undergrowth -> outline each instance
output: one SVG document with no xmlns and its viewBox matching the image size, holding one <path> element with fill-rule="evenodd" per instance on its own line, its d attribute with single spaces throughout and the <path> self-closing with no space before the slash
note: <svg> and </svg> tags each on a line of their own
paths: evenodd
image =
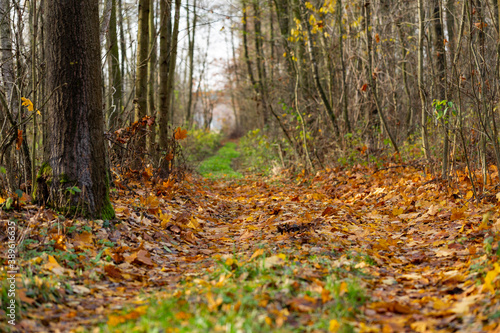
<svg viewBox="0 0 500 333">
<path fill-rule="evenodd" d="M 182 143 L 183 150 L 188 162 L 194 163 L 198 163 L 210 156 L 214 155 L 221 146 L 221 141 L 223 138 L 223 134 L 221 133 L 203 130 L 204 129 L 190 129 L 188 133 L 187 137 Z"/>
<path fill-rule="evenodd" d="M 198 170 L 202 176 L 212 179 L 225 178 L 243 178 L 242 174 L 233 170 L 232 165 L 233 159 L 237 158 L 241 155 L 236 149 L 236 144 L 232 142 L 228 142 L 225 146 L 220 149 L 215 155 L 205 160 L 199 165 Z"/>
<path fill-rule="evenodd" d="M 239 149 L 242 153 L 239 159 L 240 169 L 245 172 L 254 173 L 261 173 L 265 175 L 269 174 L 274 165 L 278 165 L 280 160 L 278 152 L 276 148 L 272 143 L 268 136 L 262 133 L 260 129 L 256 129 L 247 133 L 247 134 L 239 140 Z"/>
</svg>

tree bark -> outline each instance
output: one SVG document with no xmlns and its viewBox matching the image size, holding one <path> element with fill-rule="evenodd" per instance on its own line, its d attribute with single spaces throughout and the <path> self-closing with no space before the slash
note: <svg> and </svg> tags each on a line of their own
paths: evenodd
<svg viewBox="0 0 500 333">
<path fill-rule="evenodd" d="M 381 107 L 377 91 L 376 80 L 376 73 L 373 72 L 372 45 L 371 32 L 369 28 L 371 19 L 371 8 L 369 0 L 365 0 L 364 8 L 365 24 L 365 33 L 367 37 L 367 53 L 368 69 L 369 71 L 368 76 L 369 84 L 375 103 L 376 108 L 383 126 L 391 142 L 396 153 L 399 154 L 398 146 L 387 123 L 386 117 L 384 112 Z"/>
<path fill-rule="evenodd" d="M 110 90 L 109 95 L 109 106 L 108 121 L 107 128 L 112 131 L 121 123 L 120 118 L 122 111 L 122 74 L 120 68 L 117 29 L 117 7 L 116 0 L 111 0 L 111 11 L 109 27 L 107 37 L 108 48 L 109 52 L 108 61 L 109 83 Z"/>
<path fill-rule="evenodd" d="M 140 120 L 147 114 L 147 99 L 148 57 L 149 46 L 148 42 L 149 36 L 149 0 L 140 0 L 138 9 L 139 15 L 137 38 L 137 56 L 136 69 L 135 92 L 135 122 Z M 143 146 L 145 146 L 145 137 Z"/>
<path fill-rule="evenodd" d="M 148 64 L 148 96 L 147 100 L 148 106 L 148 115 L 153 118 L 156 117 L 155 82 L 157 77 L 156 72 L 157 53 L 156 42 L 156 30 L 154 18 L 155 18 L 154 1 L 150 1 L 149 26 L 149 48 L 150 52 Z M 150 134 L 148 138 L 148 152 L 153 159 L 155 158 L 156 144 L 156 123 L 150 127 Z"/>
<path fill-rule="evenodd" d="M 308 51 L 311 63 L 315 87 L 322 101 L 324 107 L 330 120 L 336 137 L 340 137 L 340 132 L 338 127 L 337 120 L 334 113 L 331 105 L 327 98 L 326 94 L 323 87 L 322 87 L 319 74 L 318 65 L 313 48 L 312 34 L 311 33 L 309 24 L 306 22 L 303 23 L 306 25 L 307 35 Z"/>
<path fill-rule="evenodd" d="M 168 95 L 169 62 L 171 60 L 170 53 L 172 43 L 171 28 L 171 7 L 172 3 L 171 0 L 161 0 L 160 5 L 160 46 L 159 69 L 159 140 L 160 148 L 164 149 L 167 145 L 168 139 L 169 111 L 169 107 L 170 99 Z"/>
<path fill-rule="evenodd" d="M 186 122 L 189 126 L 192 122 L 192 99 L 193 87 L 194 65 L 194 55 L 195 35 L 197 23 L 198 18 L 196 8 L 197 4 L 197 0 L 193 0 L 193 21 L 191 29 L 192 31 L 188 31 L 189 42 L 188 49 L 189 66 L 188 91 L 188 99 L 186 117 Z"/>
<path fill-rule="evenodd" d="M 341 97 L 342 113 L 346 132 L 351 134 L 351 129 L 348 112 L 348 103 L 347 99 L 348 97 L 347 93 L 346 74 L 346 69 L 344 55 L 344 40 L 343 35 L 344 35 L 342 18 L 343 16 L 343 9 L 342 0 L 337 0 L 338 4 L 337 10 L 338 12 L 338 19 L 339 41 L 339 53 L 341 66 L 342 78 L 342 90 Z"/>
<path fill-rule="evenodd" d="M 261 12 L 259 4 L 257 0 L 254 0 L 252 4 L 254 12 L 253 20 L 254 26 L 254 37 L 256 53 L 256 63 L 258 78 L 258 83 L 260 94 L 262 97 L 262 112 L 263 116 L 262 118 L 264 126 L 268 125 L 268 107 L 266 95 L 267 91 L 266 90 L 266 70 L 264 62 L 264 56 L 262 48 L 262 39 L 261 22 L 260 15 L 261 17 Z"/>
<path fill-rule="evenodd" d="M 422 146 L 426 159 L 429 160 L 430 156 L 428 143 L 427 126 L 426 103 L 426 99 L 423 80 L 423 55 L 424 35 L 425 37 L 424 28 L 424 13 L 423 0 L 418 0 L 418 27 L 419 32 L 418 37 L 418 86 L 421 104 L 421 126 Z"/>
<path fill-rule="evenodd" d="M 46 49 L 47 91 L 53 93 L 48 102 L 50 137 L 49 159 L 42 167 L 37 178 L 38 189 L 37 194 L 38 198 L 69 213 L 80 213 L 95 218 L 110 219 L 114 217 L 114 211 L 109 199 L 109 180 L 106 173 L 103 119 L 101 80 L 101 59 L 100 54 L 98 1 L 62 0 L 44 1 L 46 44 L 51 46 Z"/>
<path fill-rule="evenodd" d="M 446 60 L 444 36 L 441 11 L 441 4 L 439 0 L 433 0 L 433 19 L 434 41 L 435 60 L 436 64 L 437 94 L 436 99 L 440 101 L 447 99 L 446 92 Z M 447 116 L 443 115 L 441 118 L 441 124 L 443 128 L 444 139 L 442 161 L 442 177 L 447 180 L 448 176 L 449 164 L 449 150 L 448 133 Z"/>
<path fill-rule="evenodd" d="M 166 149 L 168 145 L 168 121 L 170 117 L 172 102 L 171 102 L 174 83 L 176 63 L 178 38 L 181 0 L 175 0 L 175 5 L 174 24 L 170 42 L 170 47 L 167 51 L 168 55 L 168 70 L 167 75 L 160 74 L 160 103 L 164 103 L 160 105 L 160 149 Z M 167 69 L 165 68 L 160 68 L 160 72 Z M 163 10 L 161 15 L 164 15 Z M 170 16 L 170 13 L 166 14 Z"/>
</svg>

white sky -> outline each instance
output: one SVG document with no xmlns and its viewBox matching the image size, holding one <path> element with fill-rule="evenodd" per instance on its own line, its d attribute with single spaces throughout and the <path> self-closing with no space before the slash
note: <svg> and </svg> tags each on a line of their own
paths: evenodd
<svg viewBox="0 0 500 333">
<path fill-rule="evenodd" d="M 195 80 L 197 81 L 201 67 L 201 60 L 207 49 L 207 41 L 209 40 L 209 46 L 207 56 L 207 64 L 205 73 L 205 77 L 210 86 L 210 89 L 223 89 L 226 79 L 224 72 L 224 67 L 228 61 L 228 57 L 232 57 L 230 30 L 232 23 L 241 20 L 237 17 L 230 17 L 239 9 L 234 5 L 235 1 L 227 0 L 219 0 L 213 1 L 201 0 L 197 0 L 197 15 L 199 15 L 195 37 Z M 185 57 L 188 43 L 186 18 L 185 1 L 184 0 L 181 15 L 179 38 L 181 48 L 179 51 L 179 70 L 183 69 L 187 64 L 180 57 L 181 53 Z M 237 32 L 235 32 L 235 43 L 238 43 L 238 39 Z M 191 7 L 192 5 L 192 0 L 188 0 Z M 192 21 L 192 12 L 190 19 Z M 196 89 L 196 83 L 193 89 Z"/>
</svg>

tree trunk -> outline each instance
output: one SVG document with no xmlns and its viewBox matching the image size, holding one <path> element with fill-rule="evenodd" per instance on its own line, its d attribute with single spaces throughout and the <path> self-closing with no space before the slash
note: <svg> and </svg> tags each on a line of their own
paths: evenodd
<svg viewBox="0 0 500 333">
<path fill-rule="evenodd" d="M 169 112 L 169 107 L 170 99 L 168 95 L 169 62 L 172 58 L 170 52 L 172 43 L 171 28 L 171 0 L 160 0 L 160 10 L 161 14 L 160 21 L 160 47 L 159 70 L 159 144 L 161 149 L 163 149 L 167 146 L 168 138 Z"/>
<path fill-rule="evenodd" d="M 103 119 L 101 80 L 101 59 L 100 54 L 98 1 L 62 0 L 51 0 L 44 3 L 46 37 L 46 55 L 47 91 L 53 93 L 48 102 L 50 137 L 49 160 L 44 163 L 37 177 L 38 198 L 69 213 L 79 213 L 95 218 L 110 219 L 114 217 L 114 211 L 109 199 L 109 180 L 106 173 Z"/>
<path fill-rule="evenodd" d="M 122 111 L 122 78 L 119 60 L 119 52 L 117 32 L 117 17 L 116 9 L 117 7 L 116 0 L 111 0 L 111 11 L 109 27 L 107 37 L 108 49 L 109 53 L 108 60 L 109 82 L 110 92 L 109 100 L 110 100 L 107 128 L 112 131 L 114 129 L 121 123 L 120 118 Z"/>
<path fill-rule="evenodd" d="M 156 40 L 156 30 L 154 18 L 155 18 L 154 1 L 150 1 L 149 26 L 149 46 L 150 54 L 148 64 L 148 115 L 153 118 L 156 117 L 155 92 L 156 70 L 157 55 Z M 155 158 L 156 144 L 156 123 L 150 127 L 151 134 L 150 132 L 148 143 L 148 151 L 151 157 Z"/>
<path fill-rule="evenodd" d="M 13 59 L 12 33 L 10 24 L 11 22 L 10 18 L 11 4 L 10 0 L 0 0 L 0 54 L 1 56 L 0 61 L 2 65 L 0 67 L 2 76 L 3 86 L 6 98 L 5 102 L 0 113 L 0 126 L 2 126 L 1 138 L 4 140 L 6 135 L 11 136 L 14 135 L 4 130 L 9 128 L 3 124 L 8 123 L 13 125 L 19 108 L 18 95 L 14 85 L 15 79 L 14 63 Z M 14 167 L 12 164 L 12 151 L 11 147 L 6 147 L 2 153 L 6 161 L 0 160 L 0 164 L 6 166 L 7 172 L 6 176 L 7 186 L 12 190 L 16 189 L 14 181 L 15 177 Z M 17 135 L 17 129 L 14 134 Z"/>
<path fill-rule="evenodd" d="M 162 92 L 165 98 L 164 105 L 160 107 L 160 149 L 166 149 L 168 144 L 168 121 L 170 114 L 172 104 L 171 102 L 174 85 L 178 41 L 179 23 L 181 0 L 175 0 L 175 5 L 174 24 L 170 44 L 170 48 L 167 52 L 169 53 L 168 70 L 166 78 L 166 82 L 161 82 L 162 77 L 160 74 L 160 85 L 165 84 L 164 89 L 160 88 L 160 101 L 162 98 Z"/>
<path fill-rule="evenodd" d="M 254 25 L 254 37 L 256 53 L 256 63 L 258 78 L 258 83 L 260 94 L 262 97 L 262 109 L 263 118 L 262 116 L 264 126 L 268 125 L 268 108 L 266 94 L 266 70 L 264 62 L 264 56 L 262 48 L 262 42 L 261 19 L 260 21 L 261 12 L 258 1 L 254 0 L 252 4 L 253 4 L 254 16 L 253 15 Z"/>
<path fill-rule="evenodd" d="M 371 30 L 369 29 L 371 18 L 371 8 L 369 0 L 366 0 L 364 5 L 365 27 L 365 33 L 367 37 L 367 47 L 368 75 L 369 84 L 375 103 L 376 108 L 383 126 L 391 142 L 396 153 L 399 154 L 398 146 L 387 123 L 384 110 L 381 108 L 378 96 L 376 83 L 376 73 L 373 72 L 372 47 Z"/>
<path fill-rule="evenodd" d="M 188 99 L 186 117 L 186 122 L 189 126 L 192 122 L 192 99 L 193 87 L 194 65 L 194 54 L 195 36 L 197 21 L 198 18 L 196 8 L 197 2 L 198 1 L 194 0 L 193 5 L 193 15 L 192 32 L 187 31 L 189 35 L 188 56 L 189 62 L 188 95 Z"/>
<path fill-rule="evenodd" d="M 135 109 L 134 116 L 135 121 L 140 121 L 147 113 L 147 83 L 148 75 L 149 31 L 149 4 L 150 0 L 139 0 L 139 6 L 138 10 L 139 16 L 137 36 L 137 57 L 136 68 L 135 91 Z M 146 136 L 141 135 L 138 143 L 139 147 L 144 148 L 146 147 Z M 138 156 L 140 159 L 142 156 Z M 136 161 L 138 164 L 139 160 Z"/>
<path fill-rule="evenodd" d="M 424 28 L 424 15 L 423 0 L 418 0 L 418 22 L 419 26 L 418 47 L 418 86 L 421 104 L 421 127 L 422 145 L 426 159 L 429 160 L 430 156 L 428 143 L 427 126 L 426 104 L 426 100 L 425 93 L 423 84 L 423 55 L 424 35 L 425 37 Z"/>
<path fill-rule="evenodd" d="M 344 55 L 344 40 L 343 35 L 344 35 L 342 18 L 343 16 L 343 9 L 342 0 L 338 0 L 338 5 L 337 9 L 338 13 L 338 18 L 339 40 L 339 53 L 341 66 L 342 78 L 342 90 L 341 97 L 342 113 L 346 132 L 351 134 L 351 129 L 348 112 L 348 103 L 347 99 L 348 97 L 347 93 L 346 76 L 346 69 Z"/>
<path fill-rule="evenodd" d="M 441 5 L 439 0 L 433 0 L 433 19 L 434 41 L 434 49 L 435 53 L 434 57 L 436 64 L 437 85 L 436 90 L 437 94 L 436 99 L 440 101 L 442 100 L 446 100 L 446 59 L 443 27 L 442 22 Z M 444 140 L 442 160 L 442 177 L 447 180 L 448 176 L 449 164 L 449 150 L 448 133 L 447 116 L 443 115 L 441 118 L 441 123 L 443 127 Z"/>
<path fill-rule="evenodd" d="M 118 0 L 118 22 L 120 29 L 120 52 L 121 56 L 120 69 L 122 79 L 124 80 L 125 78 L 126 52 L 126 45 L 123 20 L 124 21 L 122 6 L 122 0 Z M 125 91 L 125 86 L 122 86 L 122 91 Z M 123 113 L 124 111 L 125 110 L 120 111 Z"/>
<path fill-rule="evenodd" d="M 307 35 L 308 48 L 313 75 L 316 90 L 322 101 L 323 105 L 332 124 L 335 136 L 339 138 L 340 133 L 335 115 L 332 107 L 321 84 L 320 79 L 317 60 L 316 59 L 313 47 L 312 35 L 311 33 L 309 24 L 306 22 L 303 23 L 306 25 Z"/>
</svg>

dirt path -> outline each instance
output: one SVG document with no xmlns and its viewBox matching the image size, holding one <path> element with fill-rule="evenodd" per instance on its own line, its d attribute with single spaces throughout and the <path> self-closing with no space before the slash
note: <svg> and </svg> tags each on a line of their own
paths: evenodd
<svg viewBox="0 0 500 333">
<path fill-rule="evenodd" d="M 219 197 L 233 214 L 230 220 L 219 227 L 232 240 L 225 243 L 227 253 L 236 245 L 238 252 L 245 251 L 250 255 L 259 246 L 263 245 L 272 252 L 278 253 L 284 249 L 294 249 L 298 257 L 313 256 L 330 256 L 332 265 L 351 268 L 353 253 L 368 256 L 368 260 L 356 263 L 367 276 L 361 280 L 370 299 L 358 317 L 357 327 L 361 329 L 389 332 L 415 331 L 420 332 L 441 330 L 445 332 L 461 331 L 476 332 L 498 328 L 495 320 L 499 313 L 500 297 L 493 297 L 483 288 L 484 274 L 492 269 L 497 257 L 484 246 L 484 239 L 495 235 L 495 243 L 499 235 L 491 230 L 491 225 L 481 226 L 482 218 L 492 205 L 474 206 L 451 191 L 447 194 L 440 185 L 432 182 L 425 185 L 426 180 L 417 176 L 412 179 L 399 178 L 406 175 L 395 172 L 383 172 L 374 177 L 361 174 L 324 174 L 309 186 L 296 186 L 290 183 L 278 183 L 278 186 L 259 182 L 251 182 L 241 186 L 232 186 L 222 183 L 215 187 Z M 218 233 L 217 228 L 208 231 Z"/>
<path fill-rule="evenodd" d="M 179 281 L 199 277 L 214 269 L 215 259 L 237 257 L 249 262 L 257 255 L 286 256 L 289 262 L 303 262 L 312 264 L 294 269 L 292 278 L 305 290 L 319 290 L 321 297 L 317 299 L 279 293 L 261 305 L 270 312 L 275 307 L 286 310 L 287 316 L 270 315 L 269 327 L 291 327 L 299 330 L 311 324 L 311 318 L 317 311 L 325 315 L 336 302 L 325 288 L 325 279 L 333 276 L 340 281 L 351 279 L 363 289 L 367 297 L 346 321 L 356 330 L 362 332 L 477 332 L 499 330 L 500 298 L 493 263 L 497 261 L 498 223 L 492 225 L 499 217 L 494 203 L 473 205 L 464 189 L 449 190 L 412 170 L 392 169 L 372 174 L 374 170 L 360 169 L 352 172 L 331 171 L 319 173 L 312 180 L 256 179 L 208 181 L 192 178 L 181 184 L 168 183 L 140 185 L 129 184 L 117 193 L 114 201 L 120 222 L 109 229 L 93 223 L 91 233 L 69 234 L 64 240 L 68 247 L 89 254 L 84 261 L 104 253 L 91 268 L 79 263 L 80 273 L 61 257 L 56 256 L 57 266 L 45 258 L 43 263 L 33 266 L 34 274 L 62 279 L 72 290 L 58 289 L 63 295 L 53 301 L 42 301 L 40 294 L 30 297 L 30 287 L 26 289 L 24 302 L 40 305 L 29 309 L 21 324 L 25 331 L 68 331 L 83 325 L 88 327 L 107 320 L 132 304 L 147 304 L 148 297 L 177 290 Z M 51 220 L 39 214 L 31 216 L 30 223 L 51 228 Z M 99 240 L 113 241 L 116 246 L 105 249 Z M 491 283 L 484 282 L 489 273 Z"/>
</svg>

